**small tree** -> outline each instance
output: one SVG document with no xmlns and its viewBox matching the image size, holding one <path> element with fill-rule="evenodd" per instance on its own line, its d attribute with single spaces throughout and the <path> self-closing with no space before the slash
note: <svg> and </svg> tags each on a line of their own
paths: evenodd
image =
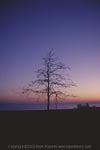
<svg viewBox="0 0 100 150">
<path fill-rule="evenodd" d="M 67 73 L 70 68 L 65 66 L 63 63 L 59 62 L 57 56 L 56 58 L 53 50 L 52 48 L 45 58 L 43 58 L 43 67 L 39 69 L 36 71 L 37 75 L 37 79 L 35 81 L 31 81 L 31 82 L 27 87 L 23 89 L 23 93 L 29 92 L 46 94 L 47 96 L 47 110 L 51 109 L 50 108 L 50 104 L 51 96 L 54 95 L 55 95 L 56 99 L 56 105 L 58 102 L 57 97 L 62 95 L 65 96 L 70 96 L 66 90 L 67 89 L 72 86 L 76 86 L 70 78 L 69 74 Z M 64 71 L 67 70 L 67 72 Z M 56 107 L 57 109 L 57 104 Z"/>
</svg>

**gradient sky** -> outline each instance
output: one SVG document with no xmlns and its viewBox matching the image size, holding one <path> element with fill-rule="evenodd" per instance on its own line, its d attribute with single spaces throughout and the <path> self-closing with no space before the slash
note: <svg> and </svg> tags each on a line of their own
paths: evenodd
<svg viewBox="0 0 100 150">
<path fill-rule="evenodd" d="M 78 95 L 80 100 L 100 100 L 100 2 L 97 0 L 8 0 L 2 0 L 0 3 L 0 42 L 1 40 L 0 49 L 0 100 L 13 100 L 24 99 L 25 97 L 22 98 L 17 92 L 19 92 L 23 86 L 27 84 L 30 80 L 35 79 L 34 71 L 40 68 L 41 60 L 52 47 L 55 51 L 60 60 L 71 67 L 70 75 L 74 82 L 77 83 L 77 87 L 72 89 L 74 95 Z"/>
</svg>

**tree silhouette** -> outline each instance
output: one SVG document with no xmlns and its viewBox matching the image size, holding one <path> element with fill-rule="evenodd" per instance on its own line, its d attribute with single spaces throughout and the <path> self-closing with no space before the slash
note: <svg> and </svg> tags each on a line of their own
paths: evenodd
<svg viewBox="0 0 100 150">
<path fill-rule="evenodd" d="M 67 97 L 68 96 L 73 96 L 68 94 L 68 91 L 65 90 L 69 88 L 72 86 L 76 86 L 76 85 L 70 78 L 69 74 L 68 74 L 68 70 L 70 70 L 70 68 L 65 66 L 66 65 L 61 62 L 60 63 L 57 57 L 55 57 L 54 49 L 51 49 L 45 58 L 43 58 L 42 68 L 41 68 L 36 71 L 37 75 L 37 79 L 35 81 L 31 81 L 31 82 L 28 86 L 23 89 L 23 93 L 25 93 L 29 92 L 38 94 L 39 93 L 46 94 L 47 96 L 47 110 L 51 109 L 50 108 L 50 104 L 51 96 L 55 95 L 56 101 L 56 109 L 57 107 L 58 100 L 57 98 L 61 96 L 61 97 L 63 96 Z M 67 71 L 65 71 L 66 69 Z"/>
</svg>

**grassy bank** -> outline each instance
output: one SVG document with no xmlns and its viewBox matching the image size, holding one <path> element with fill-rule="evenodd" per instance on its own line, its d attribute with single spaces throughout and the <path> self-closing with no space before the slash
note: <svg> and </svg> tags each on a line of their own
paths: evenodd
<svg viewBox="0 0 100 150">
<path fill-rule="evenodd" d="M 26 137 L 27 140 L 29 136 L 30 137 L 33 137 L 34 140 L 39 141 L 40 138 L 40 141 L 44 139 L 47 140 L 47 137 L 53 137 L 54 139 L 57 137 L 64 137 L 72 140 L 72 137 L 91 137 L 100 136 L 100 110 L 98 109 L 92 110 L 94 109 L 90 109 L 88 110 L 63 110 L 37 111 L 4 111 L 0 112 L 1 123 L 0 126 L 0 136 L 5 139 L 7 139 L 6 138 L 11 141 L 17 138 L 17 140 L 21 140 Z"/>
</svg>

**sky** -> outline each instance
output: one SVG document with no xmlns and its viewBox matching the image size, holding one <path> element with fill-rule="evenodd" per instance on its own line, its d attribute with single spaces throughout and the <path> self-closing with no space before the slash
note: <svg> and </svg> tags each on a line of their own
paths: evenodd
<svg viewBox="0 0 100 150">
<path fill-rule="evenodd" d="M 60 60 L 71 68 L 70 74 L 72 79 L 77 85 L 77 87 L 71 89 L 74 95 L 78 95 L 77 99 L 80 101 L 85 100 L 100 100 L 100 1 L 96 0 L 8 0 L 1 0 L 0 3 L 0 52 L 0 101 L 15 100 L 25 100 L 29 98 L 19 94 L 23 86 L 25 86 L 31 80 L 35 80 L 35 70 L 41 67 L 41 60 L 51 48 L 53 48 Z"/>
</svg>

